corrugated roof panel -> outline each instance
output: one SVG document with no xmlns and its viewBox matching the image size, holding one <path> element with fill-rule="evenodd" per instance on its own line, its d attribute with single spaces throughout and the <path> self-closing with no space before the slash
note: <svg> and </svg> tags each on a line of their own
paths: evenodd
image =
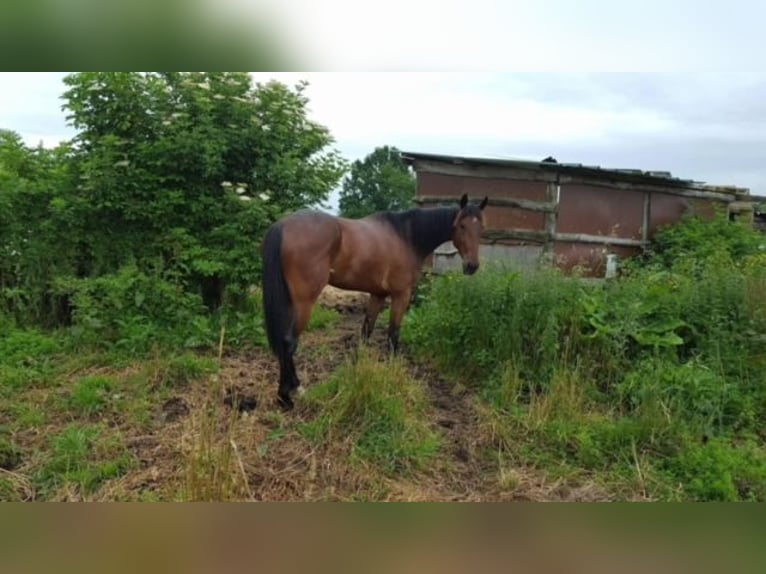
<svg viewBox="0 0 766 574">
<path fill-rule="evenodd" d="M 673 177 L 671 173 L 666 171 L 646 171 L 638 169 L 606 168 L 598 166 L 586 166 L 580 163 L 559 163 L 513 159 L 484 158 L 411 152 L 401 152 L 402 160 L 409 163 L 419 160 L 435 161 L 456 164 L 469 164 L 513 167 L 521 169 L 537 169 L 549 172 L 569 173 L 573 174 L 578 173 L 598 177 L 607 177 L 632 181 L 638 180 L 655 181 L 661 180 L 662 185 L 680 187 L 701 186 L 704 182 Z"/>
</svg>

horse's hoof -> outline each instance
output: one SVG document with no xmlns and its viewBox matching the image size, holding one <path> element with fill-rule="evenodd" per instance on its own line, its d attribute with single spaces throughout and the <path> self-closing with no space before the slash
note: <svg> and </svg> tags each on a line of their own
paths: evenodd
<svg viewBox="0 0 766 574">
<path fill-rule="evenodd" d="M 291 411 L 294 407 L 294 403 L 290 397 L 286 396 L 278 395 L 277 398 L 277 404 L 281 407 L 283 411 Z"/>
</svg>

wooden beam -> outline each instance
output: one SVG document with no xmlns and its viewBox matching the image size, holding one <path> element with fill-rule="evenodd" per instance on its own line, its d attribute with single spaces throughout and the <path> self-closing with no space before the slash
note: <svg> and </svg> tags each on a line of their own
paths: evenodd
<svg viewBox="0 0 766 574">
<path fill-rule="evenodd" d="M 531 211 L 553 213 L 557 212 L 557 204 L 549 202 L 538 202 L 524 199 L 504 198 L 488 198 L 488 205 L 492 206 L 509 207 Z M 420 204 L 456 203 L 460 198 L 457 196 L 440 196 L 424 195 L 416 198 L 415 201 Z"/>
<path fill-rule="evenodd" d="M 553 233 L 552 238 L 553 242 L 582 243 L 636 247 L 644 247 L 647 243 L 640 239 L 584 234 L 562 233 Z M 505 240 L 527 241 L 544 244 L 549 241 L 549 232 L 542 230 L 510 229 L 502 230 L 492 230 L 485 230 L 483 234 L 483 239 L 489 242 L 495 242 Z"/>
<path fill-rule="evenodd" d="M 616 237 L 585 234 L 561 233 L 554 234 L 554 240 L 563 242 L 582 243 L 590 243 L 607 245 L 628 246 L 643 247 L 647 244 L 644 240 Z"/>
<path fill-rule="evenodd" d="M 485 230 L 482 237 L 490 242 L 494 242 L 504 240 L 509 240 L 528 241 L 538 243 L 544 243 L 548 238 L 547 232 L 542 230 L 530 230 L 516 229 L 496 230 L 493 229 L 489 230 Z"/>
<path fill-rule="evenodd" d="M 647 192 L 644 195 L 643 209 L 642 222 L 642 241 L 646 243 L 649 239 L 650 216 L 651 212 L 651 193 Z"/>
<path fill-rule="evenodd" d="M 660 193 L 685 197 L 708 199 L 726 202 L 736 201 L 736 195 L 710 191 L 706 191 L 702 188 L 686 187 L 678 187 L 666 186 L 642 183 L 632 183 L 600 180 L 589 178 L 583 178 L 561 175 L 561 184 L 567 184 L 584 185 L 592 187 L 601 187 L 615 190 L 638 191 Z"/>
<path fill-rule="evenodd" d="M 559 184 L 556 182 L 549 182 L 546 187 L 546 198 L 549 204 L 555 206 L 555 209 L 550 211 L 545 214 L 545 224 L 546 240 L 543 246 L 542 254 L 544 257 L 551 258 L 553 253 L 554 243 L 553 238 L 556 232 L 557 217 L 559 201 Z"/>
</svg>

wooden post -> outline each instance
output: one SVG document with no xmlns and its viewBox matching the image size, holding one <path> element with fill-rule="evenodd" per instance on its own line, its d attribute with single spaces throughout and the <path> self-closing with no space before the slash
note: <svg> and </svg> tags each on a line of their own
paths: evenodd
<svg viewBox="0 0 766 574">
<path fill-rule="evenodd" d="M 644 196 L 643 209 L 642 232 L 642 240 L 646 246 L 649 239 L 650 213 L 651 209 L 651 192 L 646 191 Z"/>
<path fill-rule="evenodd" d="M 553 255 L 554 251 L 556 228 L 556 223 L 559 204 L 559 199 L 560 187 L 558 181 L 552 181 L 547 184 L 546 189 L 546 200 L 548 204 L 556 208 L 545 213 L 545 240 L 542 251 L 541 258 L 545 264 L 549 264 L 553 263 L 554 257 Z"/>
</svg>

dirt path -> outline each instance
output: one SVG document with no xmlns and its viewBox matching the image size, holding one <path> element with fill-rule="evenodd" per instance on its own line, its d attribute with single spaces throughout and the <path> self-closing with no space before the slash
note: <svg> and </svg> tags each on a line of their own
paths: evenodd
<svg viewBox="0 0 766 574">
<path fill-rule="evenodd" d="M 494 485 L 496 472 L 486 451 L 490 448 L 486 431 L 482 427 L 471 395 L 465 387 L 448 381 L 430 366 L 419 363 L 408 357 L 407 362 L 412 377 L 428 386 L 428 393 L 431 403 L 431 418 L 443 435 L 443 453 L 438 462 L 436 470 L 439 476 L 437 493 L 440 500 L 459 500 L 464 501 L 494 499 L 502 498 Z"/>
<path fill-rule="evenodd" d="M 431 406 L 429 418 L 443 438 L 442 451 L 427 472 L 397 480 L 382 479 L 369 469 L 356 465 L 352 468 L 344 459 L 343 444 L 318 448 L 310 445 L 294 429 L 298 423 L 310 420 L 315 414 L 299 405 L 293 413 L 284 415 L 274 410 L 273 399 L 276 371 L 260 360 L 261 374 L 266 376 L 250 381 L 250 391 L 238 385 L 235 392 L 256 398 L 260 408 L 254 418 L 263 424 L 272 425 L 271 436 L 284 435 L 280 440 L 273 440 L 266 456 L 247 464 L 253 496 L 260 499 L 311 499 L 315 498 L 346 499 L 366 498 L 400 500 L 494 500 L 512 498 L 497 488 L 497 473 L 487 452 L 489 437 L 481 425 L 472 394 L 459 385 L 452 384 L 431 367 L 415 361 L 404 349 L 404 355 L 413 379 L 427 385 Z M 307 387 L 322 383 L 349 355 L 358 344 L 365 296 L 329 289 L 323 295 L 321 303 L 341 312 L 342 320 L 330 329 L 306 333 L 303 339 L 296 362 L 303 384 Z M 386 350 L 386 325 L 380 321 L 369 343 L 382 351 Z M 224 377 L 232 365 L 228 361 L 224 367 Z"/>
<path fill-rule="evenodd" d="M 222 357 L 221 370 L 212 380 L 189 385 L 164 402 L 153 430 L 125 437 L 140 465 L 99 495 L 100 499 L 156 499 L 191 498 L 269 500 L 412 500 L 437 501 L 522 500 L 590 500 L 603 498 L 546 482 L 541 473 L 528 469 L 500 470 L 490 427 L 482 416 L 474 392 L 447 380 L 437 370 L 409 356 L 405 347 L 403 353 L 412 377 L 428 387 L 429 419 L 442 436 L 442 450 L 426 471 L 400 478 L 383 477 L 377 469 L 349 460 L 349 446 L 342 437 L 317 447 L 301 433 L 301 426 L 317 415 L 299 400 L 295 410 L 285 414 L 275 403 L 277 364 L 269 352 L 259 349 Z M 322 383 L 358 346 L 365 296 L 330 290 L 323 295 L 322 303 L 339 311 L 342 319 L 332 327 L 305 333 L 295 361 L 304 387 Z M 370 343 L 385 350 L 385 326 L 381 320 Z"/>
</svg>

